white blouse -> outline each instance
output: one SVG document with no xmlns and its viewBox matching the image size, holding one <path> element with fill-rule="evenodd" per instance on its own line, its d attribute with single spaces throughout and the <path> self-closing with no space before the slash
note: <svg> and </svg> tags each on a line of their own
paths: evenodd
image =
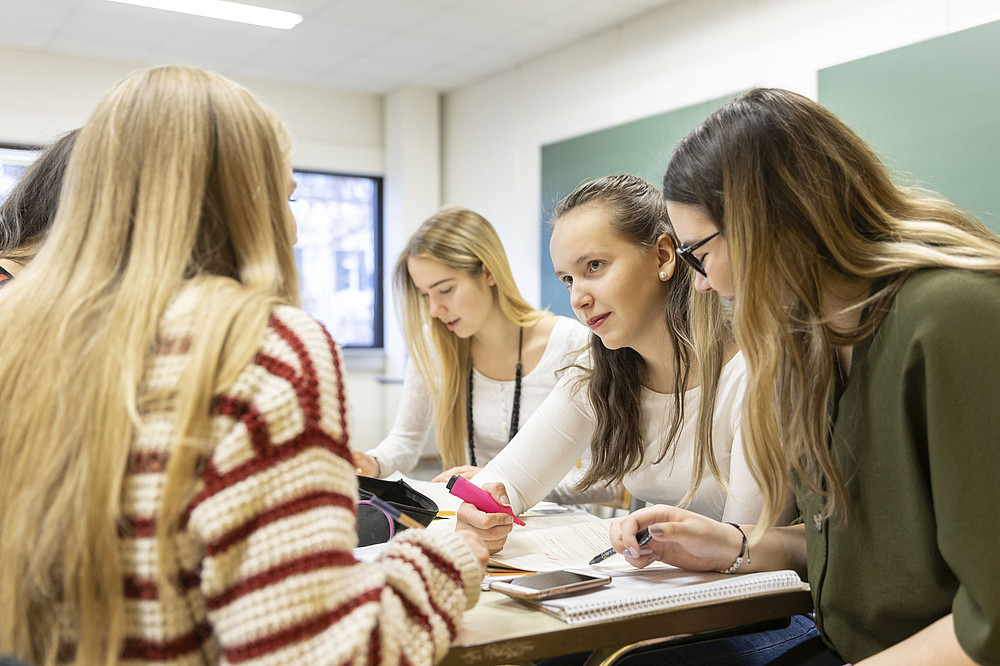
<svg viewBox="0 0 1000 666">
<path fill-rule="evenodd" d="M 416 466 L 425 443 L 433 430 L 433 407 L 427 386 L 413 363 L 407 363 L 402 394 L 393 428 L 386 438 L 374 449 L 368 452 L 378 459 L 383 477 L 397 471 L 405 474 Z M 530 418 L 557 384 L 559 371 L 569 366 L 588 343 L 589 330 L 575 320 L 559 316 L 551 332 L 541 359 L 533 369 L 522 377 L 519 419 L 519 429 L 524 428 Z M 473 370 L 473 414 L 476 463 L 482 467 L 495 457 L 508 443 L 515 382 L 493 380 Z"/>
<path fill-rule="evenodd" d="M 559 483 L 589 446 L 595 426 L 595 418 L 585 386 L 574 392 L 580 371 L 565 372 L 556 388 L 515 437 L 472 481 L 480 486 L 492 481 L 503 481 L 515 513 L 520 513 L 548 495 L 550 500 L 567 502 L 580 500 L 559 496 L 566 483 Z M 712 442 L 722 476 L 729 483 L 729 492 L 706 470 L 695 497 L 686 508 L 715 519 L 743 523 L 756 522 L 762 507 L 761 497 L 745 461 L 741 438 L 741 414 L 746 381 L 746 364 L 739 352 L 722 368 L 713 423 Z M 646 445 L 642 467 L 624 477 L 624 486 L 633 496 L 651 503 L 676 504 L 686 493 L 690 485 L 701 389 L 697 387 L 686 392 L 684 421 L 671 453 L 657 462 L 674 407 L 674 396 L 642 389 L 642 414 Z M 589 354 L 580 357 L 581 365 L 589 362 Z"/>
</svg>

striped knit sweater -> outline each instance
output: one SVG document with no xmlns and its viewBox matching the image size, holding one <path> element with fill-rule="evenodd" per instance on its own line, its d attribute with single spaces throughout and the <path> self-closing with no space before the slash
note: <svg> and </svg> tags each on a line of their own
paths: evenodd
<svg viewBox="0 0 1000 666">
<path fill-rule="evenodd" d="M 364 564 L 355 560 L 357 483 L 349 452 L 340 351 L 324 328 L 299 309 L 277 307 L 257 355 L 228 393 L 218 398 L 214 422 L 214 452 L 193 484 L 177 539 L 182 594 L 163 599 L 156 589 L 157 553 L 153 516 L 160 502 L 175 420 L 169 413 L 145 414 L 125 481 L 120 559 L 125 573 L 127 632 L 121 663 L 290 665 L 392 663 L 429 664 L 440 660 L 450 647 L 461 613 L 477 601 L 480 569 L 467 545 L 456 535 L 409 530 L 393 541 L 379 561 Z M 194 324 L 195 290 L 190 288 L 173 302 L 161 325 L 159 342 L 144 379 L 144 392 L 176 387 L 184 365 L 187 335 Z"/>
</svg>

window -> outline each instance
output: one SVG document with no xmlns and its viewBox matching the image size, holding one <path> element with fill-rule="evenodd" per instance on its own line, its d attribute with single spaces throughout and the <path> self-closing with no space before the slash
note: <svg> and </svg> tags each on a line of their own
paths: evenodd
<svg viewBox="0 0 1000 666">
<path fill-rule="evenodd" d="M 303 308 L 327 327 L 337 342 L 344 347 L 379 348 L 383 345 L 382 296 L 382 182 L 382 178 L 308 171 L 293 171 L 297 188 L 290 205 L 297 222 L 297 241 L 294 247 L 295 259 L 300 277 L 300 287 Z M 0 145 L 0 201 L 6 195 L 40 151 L 36 149 Z"/>
<path fill-rule="evenodd" d="M 295 254 L 299 274 L 303 308 L 327 327 L 339 344 L 345 347 L 382 347 L 381 232 L 381 178 L 294 170 L 293 176 L 297 184 L 291 207 L 298 226 Z"/>
<path fill-rule="evenodd" d="M 32 148 L 20 147 L 0 144 L 0 202 L 4 199 L 30 164 L 36 158 L 40 151 Z"/>
</svg>

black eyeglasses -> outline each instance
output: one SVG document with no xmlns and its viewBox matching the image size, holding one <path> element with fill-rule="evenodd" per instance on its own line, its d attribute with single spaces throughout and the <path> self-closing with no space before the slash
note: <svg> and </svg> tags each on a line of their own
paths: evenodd
<svg viewBox="0 0 1000 666">
<path fill-rule="evenodd" d="M 708 277 L 701 261 L 693 255 L 693 252 L 718 235 L 722 232 L 717 232 L 687 247 L 679 247 L 675 248 L 675 253 L 691 267 L 691 268 L 704 277 Z"/>
</svg>

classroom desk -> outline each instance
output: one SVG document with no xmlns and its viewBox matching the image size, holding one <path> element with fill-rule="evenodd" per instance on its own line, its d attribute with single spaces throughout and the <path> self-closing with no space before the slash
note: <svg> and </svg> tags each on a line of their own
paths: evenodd
<svg viewBox="0 0 1000 666">
<path fill-rule="evenodd" d="M 445 666 L 466 666 L 508 664 L 528 662 L 547 657 L 584 651 L 597 651 L 596 657 L 611 654 L 616 648 L 652 638 L 673 637 L 738 628 L 760 622 L 785 619 L 793 615 L 812 611 L 811 594 L 805 590 L 786 592 L 702 605 L 697 607 L 668 610 L 585 625 L 571 625 L 543 611 L 526 606 L 498 592 L 483 592 L 476 606 L 464 614 L 456 637 L 449 652 L 441 663 Z M 413 486 L 433 499 L 441 509 L 455 510 L 461 502 L 447 493 L 443 485 L 402 477 Z M 447 531 L 455 529 L 452 521 L 434 522 L 428 529 Z M 529 519 L 529 526 L 546 525 L 546 517 Z"/>
<path fill-rule="evenodd" d="M 441 663 L 445 666 L 462 666 L 514 664 L 562 654 L 594 650 L 609 654 L 616 648 L 651 638 L 675 636 L 737 628 L 752 622 L 776 620 L 812 611 L 812 599 L 807 589 L 710 604 L 690 608 L 669 610 L 586 625 L 570 625 L 543 611 L 529 608 L 498 592 L 484 592 L 476 606 L 465 614 L 452 648 Z"/>
</svg>

